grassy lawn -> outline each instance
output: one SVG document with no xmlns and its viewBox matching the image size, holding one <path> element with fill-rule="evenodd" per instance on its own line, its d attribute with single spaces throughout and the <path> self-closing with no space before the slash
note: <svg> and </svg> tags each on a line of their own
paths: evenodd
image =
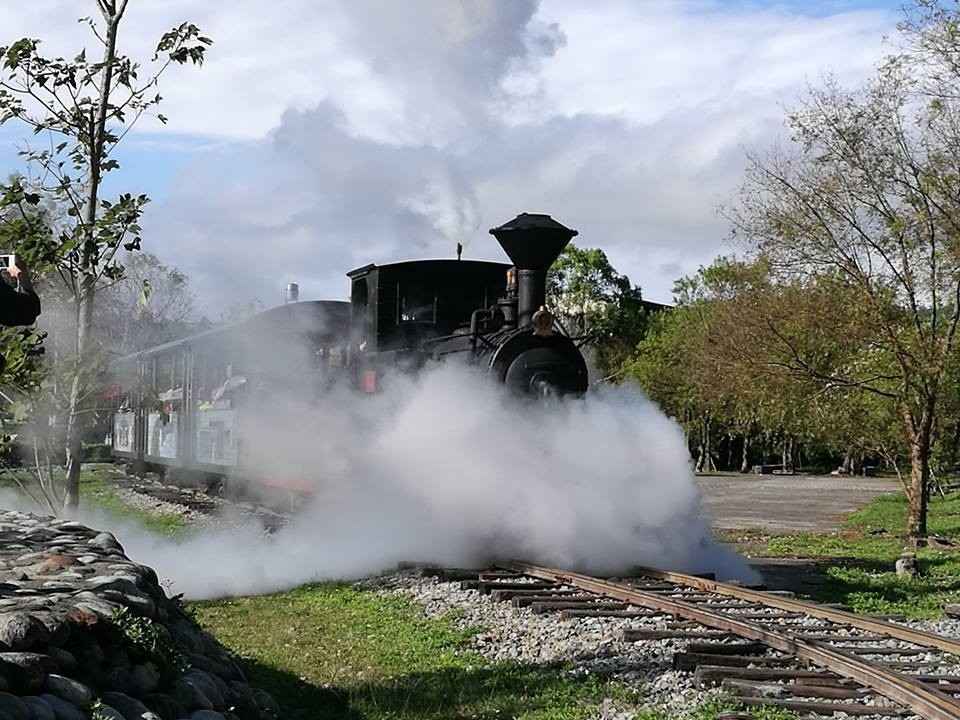
<svg viewBox="0 0 960 720">
<path fill-rule="evenodd" d="M 175 513 L 151 513 L 139 508 L 126 504 L 113 484 L 105 477 L 105 473 L 118 471 L 111 464 L 84 466 L 80 476 L 80 502 L 82 508 L 94 507 L 110 516 L 120 519 L 134 522 L 155 533 L 176 538 L 187 534 L 186 520 L 180 515 Z M 26 497 L 21 488 L 14 482 L 12 476 L 0 477 L 0 486 Z M 34 482 L 28 472 L 14 470 L 21 481 L 28 484 Z M 45 506 L 35 509 L 39 514 L 49 513 L 49 509 Z M 41 497 L 38 491 L 34 491 L 37 496 Z"/>
<path fill-rule="evenodd" d="M 774 533 L 765 530 L 717 532 L 720 538 L 737 544 L 750 556 L 813 558 L 820 560 L 827 578 L 814 595 L 815 599 L 827 602 L 845 602 L 861 613 L 899 614 L 915 618 L 942 617 L 942 604 L 960 599 L 960 491 L 943 497 L 935 496 L 929 505 L 928 532 L 956 546 L 920 548 L 916 553 L 917 577 L 913 580 L 897 578 L 893 565 L 903 551 L 907 508 L 903 493 L 879 497 L 860 510 L 848 516 L 839 530 L 831 533 Z"/>
<path fill-rule="evenodd" d="M 598 707 L 606 697 L 626 709 L 642 702 L 641 688 L 628 688 L 596 676 L 572 677 L 562 666 L 540 667 L 509 662 L 491 663 L 463 647 L 476 629 L 459 629 L 450 619 L 426 620 L 417 606 L 404 597 L 374 593 L 342 584 L 317 584 L 274 595 L 198 603 L 191 606 L 199 622 L 235 653 L 250 682 L 269 691 L 280 702 L 284 717 L 355 720 L 433 718 L 523 718 L 529 720 L 571 720 L 596 717 Z M 720 711 L 733 705 L 722 701 L 703 706 L 692 718 L 710 720 Z M 666 720 L 667 716 L 648 710 L 638 716 L 642 720 Z M 793 716 L 773 711 L 760 717 L 770 720 Z"/>
<path fill-rule="evenodd" d="M 82 470 L 80 478 L 80 492 L 81 504 L 92 504 L 104 512 L 116 518 L 133 521 L 158 534 L 176 538 L 185 536 L 188 531 L 185 518 L 178 513 L 152 513 L 126 504 L 113 485 L 96 470 Z"/>
</svg>

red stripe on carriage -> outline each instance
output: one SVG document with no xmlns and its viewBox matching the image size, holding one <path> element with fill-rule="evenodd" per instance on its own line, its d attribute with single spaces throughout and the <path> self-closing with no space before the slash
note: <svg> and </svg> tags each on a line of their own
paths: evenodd
<svg viewBox="0 0 960 720">
<path fill-rule="evenodd" d="M 272 476 L 266 476 L 264 480 L 264 484 L 269 487 L 307 493 L 312 492 L 316 489 L 312 482 L 306 480 L 291 478 Z"/>
</svg>

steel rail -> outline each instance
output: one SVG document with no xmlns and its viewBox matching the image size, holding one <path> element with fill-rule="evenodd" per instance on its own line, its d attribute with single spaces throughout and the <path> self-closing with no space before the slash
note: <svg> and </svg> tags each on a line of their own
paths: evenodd
<svg viewBox="0 0 960 720">
<path fill-rule="evenodd" d="M 804 658 L 874 689 L 880 694 L 909 708 L 926 720 L 957 720 L 960 716 L 960 701 L 919 681 L 896 673 L 881 664 L 813 642 L 801 640 L 722 613 L 704 609 L 696 604 L 578 573 L 544 567 L 522 562 L 508 562 L 500 566 L 516 572 L 580 588 L 594 593 L 685 618 L 750 639 L 759 641 L 774 649 Z"/>
<path fill-rule="evenodd" d="M 633 571 L 645 576 L 692 587 L 715 593 L 740 599 L 757 601 L 769 606 L 792 611 L 856 627 L 860 629 L 873 631 L 922 646 L 934 647 L 960 657 L 960 641 L 955 640 L 927 632 L 896 625 L 892 623 L 828 607 L 812 602 L 785 597 L 748 589 L 738 585 L 710 580 L 686 574 L 644 567 L 636 567 Z"/>
</svg>

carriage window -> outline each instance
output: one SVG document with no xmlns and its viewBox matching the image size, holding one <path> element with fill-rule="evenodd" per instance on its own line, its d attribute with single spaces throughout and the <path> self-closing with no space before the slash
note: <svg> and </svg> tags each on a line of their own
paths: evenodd
<svg viewBox="0 0 960 720">
<path fill-rule="evenodd" d="M 398 287 L 399 300 L 398 304 L 399 322 L 436 322 L 436 289 L 432 287 L 413 285 Z"/>
</svg>

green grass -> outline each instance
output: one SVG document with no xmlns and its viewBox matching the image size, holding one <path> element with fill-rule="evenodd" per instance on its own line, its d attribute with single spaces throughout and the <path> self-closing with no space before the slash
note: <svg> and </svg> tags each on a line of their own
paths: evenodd
<svg viewBox="0 0 960 720">
<path fill-rule="evenodd" d="M 94 472 L 83 470 L 80 477 L 80 492 L 81 504 L 91 503 L 104 512 L 116 518 L 134 521 L 152 532 L 172 537 L 183 537 L 187 532 L 186 520 L 178 513 L 163 513 L 153 514 L 126 504 L 111 483 Z"/>
<path fill-rule="evenodd" d="M 281 594 L 197 604 L 193 608 L 201 624 L 238 655 L 251 683 L 269 690 L 281 703 L 287 717 L 378 718 L 514 717 L 543 720 L 571 720 L 592 717 L 603 697 L 625 697 L 625 691 L 596 677 L 578 678 L 512 663 L 489 665 L 479 655 L 461 651 L 473 631 L 459 629 L 449 620 L 427 620 L 410 601 L 399 596 L 378 595 L 341 584 L 309 585 Z"/>
<path fill-rule="evenodd" d="M 126 504 L 116 490 L 113 484 L 103 477 L 103 473 L 114 470 L 112 465 L 85 467 L 80 476 L 80 498 L 81 506 L 94 506 L 105 513 L 115 518 L 132 521 L 155 533 L 172 537 L 183 537 L 187 532 L 186 520 L 180 515 L 175 513 L 151 513 Z M 28 495 L 14 482 L 13 473 L 22 482 L 30 487 L 35 481 L 28 471 L 14 469 L 6 471 L 6 475 L 0 478 L 0 486 L 29 499 Z M 45 505 L 36 509 L 42 513 L 49 513 L 49 508 Z M 59 480 L 62 480 L 63 470 L 58 468 Z M 37 497 L 42 497 L 37 489 L 33 489 Z"/>
<path fill-rule="evenodd" d="M 956 544 L 945 548 L 929 547 L 916 550 L 917 578 L 899 579 L 894 572 L 894 564 L 904 551 L 907 509 L 906 497 L 901 493 L 879 497 L 846 518 L 838 531 L 827 533 L 772 533 L 768 531 L 730 531 L 719 534 L 723 538 L 740 542 L 754 556 L 815 558 L 820 561 L 827 578 L 813 596 L 819 601 L 848 603 L 857 613 L 898 614 L 914 618 L 942 617 L 942 604 L 960 599 L 960 491 L 944 497 L 933 497 L 929 505 L 928 533 Z"/>
<path fill-rule="evenodd" d="M 629 688 L 595 675 L 573 675 L 565 665 L 535 666 L 509 662 L 490 663 L 464 646 L 477 629 L 458 629 L 450 617 L 434 620 L 424 618 L 420 608 L 402 596 L 382 595 L 343 584 L 317 584 L 274 595 L 197 603 L 191 606 L 199 622 L 234 653 L 252 685 L 264 688 L 278 700 L 286 718 L 325 718 L 349 720 L 401 720 L 417 718 L 521 718 L 525 720 L 578 720 L 594 717 L 605 697 L 628 709 L 642 704 L 641 688 Z M 693 716 L 697 720 L 711 720 L 717 711 L 715 702 Z M 644 720 L 667 720 L 667 716 L 652 710 L 639 715 Z M 771 720 L 792 717 L 783 713 L 758 716 Z"/>
</svg>

